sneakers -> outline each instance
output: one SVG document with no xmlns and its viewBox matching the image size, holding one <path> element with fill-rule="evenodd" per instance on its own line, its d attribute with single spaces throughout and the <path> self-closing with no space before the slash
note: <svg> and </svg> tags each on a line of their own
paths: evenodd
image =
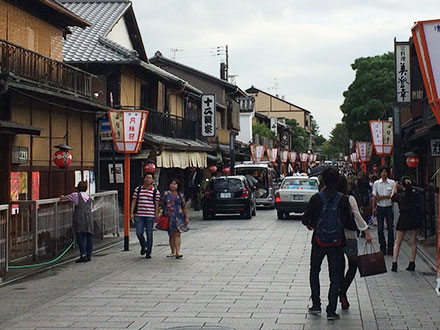
<svg viewBox="0 0 440 330">
<path fill-rule="evenodd" d="M 332 313 L 327 313 L 327 320 L 335 320 L 340 318 L 339 314 L 338 314 L 334 312 Z"/>
<path fill-rule="evenodd" d="M 82 256 L 74 262 L 79 263 L 81 263 L 89 261 L 87 258 L 88 257 L 83 256 L 85 257 Z"/>
<path fill-rule="evenodd" d="M 150 259 L 151 258 L 151 254 L 150 253 L 146 253 L 145 258 Z"/>
<path fill-rule="evenodd" d="M 321 314 L 321 307 L 317 306 L 310 306 L 312 307 L 308 307 L 308 313 L 313 315 L 317 315 Z"/>
<path fill-rule="evenodd" d="M 345 295 L 341 295 L 340 299 L 341 305 L 342 310 L 348 310 L 350 306 L 350 305 L 346 296 Z"/>
<path fill-rule="evenodd" d="M 393 272 L 397 272 L 397 262 L 392 262 L 392 266 L 391 271 Z"/>
</svg>

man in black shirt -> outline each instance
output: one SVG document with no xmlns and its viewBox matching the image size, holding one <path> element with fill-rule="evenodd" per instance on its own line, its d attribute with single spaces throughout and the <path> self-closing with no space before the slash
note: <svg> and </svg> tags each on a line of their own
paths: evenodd
<svg viewBox="0 0 440 330">
<path fill-rule="evenodd" d="M 302 223 L 310 230 L 314 230 L 312 237 L 312 243 L 310 277 L 311 296 L 313 304 L 309 309 L 309 313 L 318 315 L 321 311 L 320 288 L 319 275 L 324 257 L 327 256 L 329 268 L 330 287 L 328 296 L 329 302 L 326 311 L 328 320 L 333 320 L 340 317 L 336 312 L 337 300 L 341 283 L 341 268 L 344 262 L 343 247 L 345 244 L 345 238 L 343 232 L 344 224 L 347 222 L 350 215 L 350 208 L 348 200 L 346 196 L 342 196 L 337 205 L 339 212 L 339 220 L 342 227 L 342 234 L 340 242 L 334 245 L 324 246 L 316 240 L 316 229 L 324 204 L 319 192 L 310 199 L 309 205 L 302 218 Z M 323 171 L 322 176 L 325 186 L 322 192 L 328 200 L 334 199 L 338 194 L 335 189 L 336 184 L 339 179 L 339 174 L 336 168 L 331 167 Z"/>
</svg>

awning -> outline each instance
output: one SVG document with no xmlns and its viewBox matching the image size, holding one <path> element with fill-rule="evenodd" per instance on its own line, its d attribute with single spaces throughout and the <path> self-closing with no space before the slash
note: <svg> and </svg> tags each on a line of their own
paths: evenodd
<svg viewBox="0 0 440 330">
<path fill-rule="evenodd" d="M 162 153 L 157 156 L 156 165 L 163 168 L 181 168 L 183 169 L 191 167 L 206 168 L 207 166 L 207 154 L 204 152 L 192 152 L 162 151 Z"/>
<path fill-rule="evenodd" d="M 197 140 L 182 139 L 176 138 L 167 137 L 150 133 L 144 133 L 144 140 L 148 142 L 152 143 L 156 145 L 163 145 L 166 150 L 191 151 L 196 152 L 202 152 L 211 151 L 214 149 L 210 145 L 204 142 Z"/>
<path fill-rule="evenodd" d="M 38 128 L 34 126 L 22 124 L 14 122 L 8 121 L 1 121 L 0 119 L 0 133 L 9 134 L 24 134 L 37 135 L 39 136 L 42 130 L 41 128 Z"/>
</svg>

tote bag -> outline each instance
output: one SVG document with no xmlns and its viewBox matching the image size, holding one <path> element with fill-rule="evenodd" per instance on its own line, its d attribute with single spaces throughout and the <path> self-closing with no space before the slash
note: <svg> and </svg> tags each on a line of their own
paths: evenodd
<svg viewBox="0 0 440 330">
<path fill-rule="evenodd" d="M 358 266 L 361 277 L 370 276 L 386 273 L 387 271 L 385 263 L 384 256 L 383 252 L 375 252 L 373 245 L 370 243 L 366 243 L 364 249 L 364 254 L 358 256 Z"/>
</svg>

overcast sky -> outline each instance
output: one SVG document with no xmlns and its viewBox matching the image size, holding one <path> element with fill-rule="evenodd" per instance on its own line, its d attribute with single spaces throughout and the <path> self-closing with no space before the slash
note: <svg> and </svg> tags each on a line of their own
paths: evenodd
<svg viewBox="0 0 440 330">
<path fill-rule="evenodd" d="M 328 138 L 331 131 L 343 116 L 339 108 L 343 101 L 343 93 L 354 79 L 354 72 L 350 66 L 356 58 L 379 55 L 393 50 L 395 36 L 399 42 L 409 39 L 414 21 L 440 18 L 440 5 L 438 1 L 428 0 L 419 1 L 395 0 L 335 0 L 331 1 L 315 0 L 233 0 L 214 1 L 210 0 L 132 0 L 148 56 L 152 57 L 157 50 L 171 58 L 175 55 L 175 60 L 218 77 L 220 62 L 225 59 L 225 55 L 215 56 L 209 54 L 214 47 L 229 45 L 229 75 L 236 75 L 236 84 L 244 90 L 252 85 L 273 94 L 284 95 L 286 100 L 310 111 L 319 125 L 321 134 Z M 170 49 L 179 49 L 176 53 Z"/>
</svg>

